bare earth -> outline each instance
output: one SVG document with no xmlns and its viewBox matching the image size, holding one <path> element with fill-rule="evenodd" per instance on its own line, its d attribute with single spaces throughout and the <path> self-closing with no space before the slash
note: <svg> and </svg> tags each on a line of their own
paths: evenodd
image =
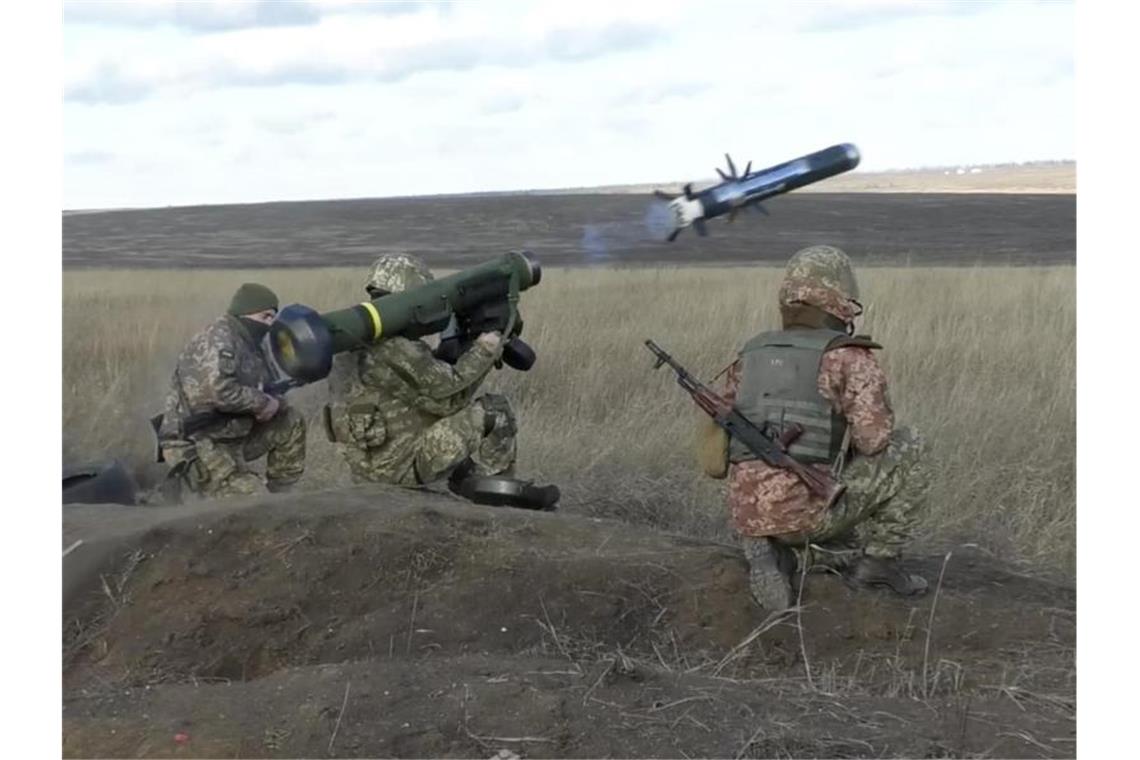
<svg viewBox="0 0 1140 760">
<path fill-rule="evenodd" d="M 422 256 L 433 266 L 466 267 L 514 248 L 530 249 L 547 266 L 732 264 L 783 263 L 796 249 L 823 241 L 843 247 L 858 264 L 947 265 L 1072 264 L 1076 253 L 1075 195 L 1057 194 L 873 193 L 817 193 L 791 193 L 765 202 L 771 216 L 747 213 L 731 224 L 720 218 L 709 223 L 709 235 L 701 238 L 688 229 L 673 244 L 654 237 L 644 221 L 653 199 L 632 194 L 506 195 L 368 199 L 171 208 L 75 215 L 63 217 L 63 262 L 65 267 L 178 268 L 367 266 L 381 253 L 407 252 Z"/>
<path fill-rule="evenodd" d="M 801 613 L 768 620 L 748 599 L 745 562 L 738 549 L 584 516 L 477 507 L 447 496 L 370 487 L 182 508 L 66 507 L 63 546 L 84 541 L 65 558 L 64 657 L 64 756 L 179 757 L 487 757 L 504 748 L 526 757 L 810 757 L 1059 757 L 1075 755 L 1074 589 L 1020 574 L 966 547 L 914 562 L 934 582 L 946 568 L 938 594 L 914 602 L 848 588 L 834 576 L 807 576 Z"/>
<path fill-rule="evenodd" d="M 745 214 L 733 224 L 714 219 L 705 239 L 688 230 L 669 245 L 647 223 L 654 187 L 679 192 L 680 183 L 504 193 L 159 208 L 64 211 L 63 219 L 63 262 L 65 267 L 255 267 L 364 265 L 384 252 L 405 251 L 425 256 L 433 265 L 464 266 L 502 252 L 503 247 L 529 248 L 549 265 L 736 264 L 783 261 L 797 248 L 824 240 L 841 246 L 860 264 L 1065 264 L 1075 261 L 1075 162 L 1033 164 L 873 173 L 851 172 L 765 202 L 772 216 Z"/>
</svg>

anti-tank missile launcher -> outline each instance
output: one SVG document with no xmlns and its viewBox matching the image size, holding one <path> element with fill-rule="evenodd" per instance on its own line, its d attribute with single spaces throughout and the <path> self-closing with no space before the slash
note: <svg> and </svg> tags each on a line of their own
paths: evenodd
<svg viewBox="0 0 1140 760">
<path fill-rule="evenodd" d="M 334 354 L 361 348 L 395 336 L 414 338 L 442 332 L 437 358 L 454 362 L 482 332 L 499 331 L 505 338 L 502 362 L 519 370 L 529 370 L 535 359 L 534 352 L 519 337 L 523 325 L 518 310 L 519 294 L 541 282 L 541 267 L 529 252 L 510 252 L 480 265 L 432 281 L 411 290 L 386 294 L 347 308 L 321 314 L 298 303 L 281 310 L 266 337 L 266 351 L 277 379 L 274 384 L 278 391 L 322 379 L 330 373 Z M 455 493 L 478 504 L 548 511 L 555 510 L 561 493 L 556 485 L 536 486 L 533 482 L 509 476 L 478 476 L 460 467 L 449 476 L 448 487 Z"/>
<path fill-rule="evenodd" d="M 531 348 L 518 337 L 523 325 L 518 312 L 519 293 L 541 282 L 541 266 L 529 252 L 510 252 L 480 265 L 440 278 L 412 290 L 388 294 L 350 307 L 321 314 L 306 306 L 295 303 L 281 310 L 266 336 L 267 352 L 276 375 L 273 385 L 278 391 L 317 381 L 329 375 L 334 354 L 363 347 L 393 336 L 418 337 L 443 332 L 439 357 L 453 361 L 480 332 L 498 329 L 506 339 L 502 362 L 517 369 L 528 370 L 536 358 Z"/>
</svg>

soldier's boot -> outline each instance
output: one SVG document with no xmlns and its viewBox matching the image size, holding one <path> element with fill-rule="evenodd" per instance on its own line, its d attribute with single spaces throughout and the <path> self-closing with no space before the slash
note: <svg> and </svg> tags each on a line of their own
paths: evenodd
<svg viewBox="0 0 1140 760">
<path fill-rule="evenodd" d="M 469 498 L 464 492 L 463 485 L 475 471 L 475 463 L 469 456 L 453 469 L 449 476 L 447 485 L 449 490 L 453 493 L 464 498 Z"/>
<path fill-rule="evenodd" d="M 919 575 L 906 572 L 898 559 L 868 556 L 864 555 L 852 561 L 843 571 L 844 577 L 851 585 L 862 588 L 886 588 L 902 596 L 916 596 L 924 594 L 928 588 L 927 580 Z"/>
<path fill-rule="evenodd" d="M 779 612 L 793 605 L 794 597 L 790 575 L 787 569 L 788 562 L 781 547 L 772 539 L 747 537 L 743 540 L 745 556 L 749 564 L 749 584 L 751 593 L 755 601 L 764 609 L 770 612 Z"/>
<path fill-rule="evenodd" d="M 293 479 L 267 479 L 266 486 L 269 492 L 276 494 L 286 494 L 294 491 L 294 487 L 299 480 L 295 478 Z"/>
</svg>

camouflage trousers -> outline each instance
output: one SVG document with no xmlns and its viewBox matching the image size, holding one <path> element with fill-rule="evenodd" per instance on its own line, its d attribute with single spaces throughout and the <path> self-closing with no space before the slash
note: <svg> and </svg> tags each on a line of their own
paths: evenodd
<svg viewBox="0 0 1140 760">
<path fill-rule="evenodd" d="M 186 480 L 191 490 L 204 497 L 217 498 L 256 494 L 282 490 L 298 481 L 303 474 L 306 449 L 306 426 L 303 414 L 288 406 L 267 422 L 254 424 L 246 438 L 218 440 L 205 437 L 195 440 L 192 451 L 194 459 L 187 473 Z M 266 482 L 248 468 L 247 463 L 258 459 L 266 456 Z M 167 452 L 167 458 L 174 466 L 190 452 Z"/>
<path fill-rule="evenodd" d="M 402 463 L 399 467 L 380 464 L 380 458 L 372 456 L 368 450 L 350 446 L 345 447 L 345 456 L 355 482 L 382 482 L 408 486 L 436 482 L 445 478 L 468 458 L 474 463 L 474 472 L 481 475 L 512 474 L 517 453 L 517 423 L 512 409 L 506 397 L 495 394 L 487 394 L 477 399 L 462 411 L 439 420 L 402 444 L 405 456 L 396 458 Z M 383 462 L 393 462 L 392 452 L 384 450 Z"/>
<path fill-rule="evenodd" d="M 926 442 L 919 432 L 907 427 L 897 427 L 892 434 L 887 447 L 877 455 L 853 457 L 843 472 L 842 479 L 847 487 L 846 492 L 811 531 L 805 534 L 780 536 L 776 541 L 794 550 L 800 563 L 807 561 L 808 567 L 840 569 L 859 554 L 889 559 L 897 557 L 911 538 L 920 511 L 925 505 L 930 483 Z"/>
</svg>

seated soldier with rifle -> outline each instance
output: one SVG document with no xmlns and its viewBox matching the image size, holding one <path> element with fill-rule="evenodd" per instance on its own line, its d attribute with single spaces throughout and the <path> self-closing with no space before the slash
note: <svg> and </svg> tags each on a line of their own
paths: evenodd
<svg viewBox="0 0 1140 760">
<path fill-rule="evenodd" d="M 699 436 L 699 458 L 707 476 L 728 479 L 727 504 L 750 567 L 750 590 L 758 605 L 770 611 L 784 610 L 795 602 L 792 577 L 797 568 L 834 570 L 855 586 L 882 586 L 902 595 L 920 595 L 928 587 L 923 577 L 905 572 L 898 560 L 929 490 L 925 442 L 916 431 L 895 425 L 884 372 L 871 350 L 881 348 L 868 337 L 854 335 L 854 320 L 861 312 L 857 284 L 847 255 L 838 248 L 820 245 L 798 251 L 789 262 L 778 294 L 783 329 L 761 333 L 745 343 L 734 363 L 729 366 L 722 392 L 718 395 L 699 383 L 649 340 L 659 364 L 668 363 L 678 372 L 678 380 L 712 419 L 704 421 Z"/>
<path fill-rule="evenodd" d="M 513 476 L 516 457 L 516 418 L 507 399 L 499 394 L 479 394 L 479 388 L 491 370 L 502 363 L 506 342 L 500 330 L 488 330 L 472 336 L 452 357 L 445 357 L 422 339 L 398 335 L 335 356 L 328 382 L 330 401 L 325 410 L 327 433 L 340 447 L 354 482 L 375 482 L 417 487 L 446 479 L 452 491 L 470 497 L 466 487 L 482 476 Z M 417 288 L 435 279 L 424 262 L 406 253 L 382 256 L 374 263 L 364 286 L 371 300 Z M 536 487 L 526 483 L 526 494 L 535 502 L 532 508 L 553 509 L 560 495 L 556 486 Z"/>
<path fill-rule="evenodd" d="M 862 312 L 856 280 L 846 253 L 832 246 L 813 246 L 797 252 L 789 262 L 779 294 L 782 330 L 762 333 L 747 342 L 728 371 L 723 396 L 748 418 L 778 427 L 789 421 L 801 422 L 805 432 L 790 444 L 787 452 L 797 461 L 839 476 L 846 489 L 833 505 L 810 493 L 803 481 L 790 471 L 759 461 L 737 441 L 728 442 L 728 504 L 750 565 L 750 585 L 757 602 L 768 610 L 780 610 L 795 602 L 786 554 L 794 549 L 801 564 L 834 568 L 856 585 L 884 586 L 904 596 L 925 592 L 926 580 L 903 571 L 898 560 L 928 491 L 924 440 L 912 429 L 896 426 L 888 397 L 886 375 L 871 350 L 880 347 L 865 336 L 853 336 L 855 318 Z"/>
</svg>

